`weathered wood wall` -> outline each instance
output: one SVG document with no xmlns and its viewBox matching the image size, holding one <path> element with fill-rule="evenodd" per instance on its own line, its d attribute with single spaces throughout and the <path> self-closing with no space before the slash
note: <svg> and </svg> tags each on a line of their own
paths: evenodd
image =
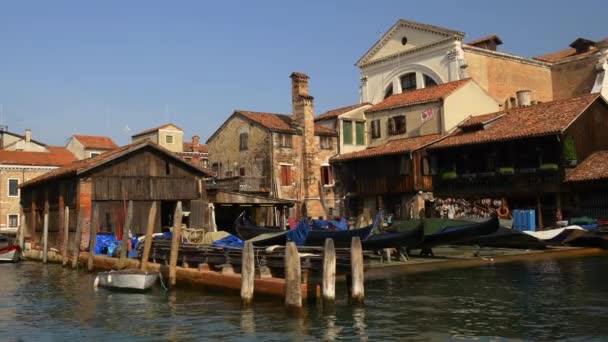
<svg viewBox="0 0 608 342">
<path fill-rule="evenodd" d="M 579 164 L 581 162 L 592 153 L 599 150 L 604 150 L 608 149 L 608 139 L 605 132 L 608 132 L 608 105 L 598 101 L 589 107 L 565 132 L 564 136 L 571 136 L 574 140 Z"/>
</svg>

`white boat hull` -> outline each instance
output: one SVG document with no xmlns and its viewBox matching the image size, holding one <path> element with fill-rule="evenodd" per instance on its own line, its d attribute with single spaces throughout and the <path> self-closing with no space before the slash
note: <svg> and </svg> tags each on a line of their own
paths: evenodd
<svg viewBox="0 0 608 342">
<path fill-rule="evenodd" d="M 152 287 L 156 282 L 159 277 L 159 272 L 149 272 L 137 270 L 122 270 L 118 271 L 100 272 L 97 277 L 96 280 L 97 285 L 102 287 L 118 289 L 133 290 L 143 291 Z"/>
<path fill-rule="evenodd" d="M 17 262 L 20 260 L 21 252 L 20 248 L 17 246 L 10 246 L 6 247 L 0 248 L 0 262 L 13 262 L 11 263 Z"/>
</svg>

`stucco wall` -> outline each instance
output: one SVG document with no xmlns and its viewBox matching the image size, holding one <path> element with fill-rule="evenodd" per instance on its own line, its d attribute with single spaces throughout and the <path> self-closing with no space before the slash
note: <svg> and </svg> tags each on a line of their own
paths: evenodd
<svg viewBox="0 0 608 342">
<path fill-rule="evenodd" d="M 77 159 L 81 160 L 82 159 L 88 158 L 89 156 L 85 154 L 84 147 L 78 140 L 73 137 L 72 137 L 66 146 L 66 150 L 67 149 L 75 155 Z"/>
<path fill-rule="evenodd" d="M 559 99 L 577 96 L 590 93 L 595 81 L 597 73 L 595 66 L 597 62 L 597 59 L 594 55 L 589 58 L 579 59 L 566 63 L 553 66 L 552 69 L 553 94 L 555 99 Z"/>
<path fill-rule="evenodd" d="M 369 140 L 366 123 L 364 132 L 365 140 L 363 145 L 357 145 L 355 140 L 356 134 L 356 127 L 354 123 L 352 127 L 353 144 L 349 144 L 345 145 L 342 138 L 343 124 L 343 120 L 350 120 L 354 122 L 366 122 L 365 110 L 371 107 L 371 105 L 367 105 L 348 112 L 340 115 L 338 120 L 340 129 L 339 130 L 340 135 L 339 144 L 339 153 L 343 154 L 362 150 L 366 148 Z"/>
<path fill-rule="evenodd" d="M 173 152 L 183 152 L 183 131 L 180 130 L 167 128 L 168 129 L 162 129 L 158 131 L 158 137 L 159 141 L 158 144 L 167 149 Z M 173 136 L 173 143 L 166 143 L 166 136 Z"/>
<path fill-rule="evenodd" d="M 498 111 L 500 109 L 498 103 L 478 85 L 474 82 L 470 82 L 456 91 L 448 96 L 444 101 L 444 107 L 445 111 L 443 121 L 443 127 L 444 131 L 448 131 L 454 128 L 465 119 L 470 116 L 474 116 Z"/>
</svg>

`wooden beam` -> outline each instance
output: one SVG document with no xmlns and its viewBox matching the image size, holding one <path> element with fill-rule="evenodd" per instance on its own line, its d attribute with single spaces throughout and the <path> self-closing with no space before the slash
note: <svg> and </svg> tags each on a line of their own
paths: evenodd
<svg viewBox="0 0 608 342">
<path fill-rule="evenodd" d="M 301 277 L 301 272 L 300 257 L 298 253 L 297 247 L 294 242 L 288 242 L 286 246 L 285 257 L 285 303 L 287 307 L 298 308 L 302 307 Z"/>
<path fill-rule="evenodd" d="M 133 214 L 133 201 L 129 199 L 125 222 L 123 229 L 121 249 L 119 259 L 117 262 L 116 267 L 118 269 L 124 269 L 126 266 L 124 261 L 127 257 L 129 242 L 130 244 L 129 237 L 129 232 L 131 228 L 132 224 Z"/>
<path fill-rule="evenodd" d="M 329 302 L 333 302 L 335 299 L 336 266 L 336 255 L 333 240 L 334 239 L 328 238 L 325 241 L 323 256 L 322 294 L 324 301 Z"/>
<path fill-rule="evenodd" d="M 351 290 L 351 300 L 355 302 L 362 303 L 364 299 L 364 271 L 363 258 L 362 247 L 361 242 L 359 237 L 353 237 L 351 241 L 351 275 L 352 279 Z"/>
<path fill-rule="evenodd" d="M 49 216 L 48 211 L 44 213 L 43 234 L 43 263 L 46 264 L 48 260 L 48 214 Z"/>
<path fill-rule="evenodd" d="M 243 249 L 242 256 L 241 284 L 241 290 L 240 292 L 243 305 L 248 305 L 252 303 L 254 292 L 254 281 L 255 273 L 254 254 L 253 245 L 251 241 L 246 241 Z"/>
<path fill-rule="evenodd" d="M 95 252 L 96 241 L 97 235 L 97 231 L 99 227 L 99 205 L 96 201 L 93 204 L 93 210 L 92 217 L 90 223 L 90 233 L 89 248 L 89 252 L 93 257 L 89 258 L 87 266 L 88 271 L 92 271 L 94 267 L 94 263 L 93 263 Z"/>
<path fill-rule="evenodd" d="M 158 207 L 157 201 L 152 201 L 150 206 L 147 224 L 144 247 L 141 263 L 141 269 L 145 271 L 147 270 L 149 261 L 148 261 L 150 254 L 152 242 L 152 238 L 155 226 L 156 219 L 157 213 L 157 205 Z"/>
<path fill-rule="evenodd" d="M 63 234 L 62 255 L 62 266 L 66 266 L 68 262 L 68 254 L 69 232 L 69 207 L 67 206 L 66 205 L 63 211 L 64 212 L 63 217 Z M 61 207 L 59 207 L 58 210 L 61 210 Z"/>
<path fill-rule="evenodd" d="M 182 212 L 182 202 L 178 201 L 175 208 L 174 217 L 172 239 L 170 255 L 169 270 L 169 283 L 171 287 L 175 287 L 176 283 L 176 273 L 177 259 L 178 257 L 181 238 Z"/>
<path fill-rule="evenodd" d="M 80 252 L 80 246 L 82 238 L 83 220 L 83 210 L 82 208 L 78 208 L 77 219 L 77 225 L 75 234 L 74 239 L 73 249 L 72 268 L 76 268 L 78 264 L 78 260 Z"/>
<path fill-rule="evenodd" d="M 538 230 L 542 230 L 544 229 L 543 224 L 542 207 L 540 195 L 536 197 L 537 201 L 537 212 Z"/>
</svg>

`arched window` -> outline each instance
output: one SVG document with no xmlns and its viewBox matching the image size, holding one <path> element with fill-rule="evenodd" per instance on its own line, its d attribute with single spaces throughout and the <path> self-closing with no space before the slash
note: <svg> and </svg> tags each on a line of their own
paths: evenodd
<svg viewBox="0 0 608 342">
<path fill-rule="evenodd" d="M 409 73 L 400 77 L 400 80 L 402 91 L 403 92 L 409 91 L 418 89 L 417 88 L 416 79 L 416 73 Z"/>
<path fill-rule="evenodd" d="M 425 74 L 424 77 L 424 79 L 425 87 L 429 87 L 436 86 L 437 84 L 434 79 Z"/>
<path fill-rule="evenodd" d="M 389 97 L 389 96 L 393 95 L 393 88 L 392 84 L 390 85 L 389 85 L 385 92 L 384 100 L 385 99 Z"/>
</svg>

